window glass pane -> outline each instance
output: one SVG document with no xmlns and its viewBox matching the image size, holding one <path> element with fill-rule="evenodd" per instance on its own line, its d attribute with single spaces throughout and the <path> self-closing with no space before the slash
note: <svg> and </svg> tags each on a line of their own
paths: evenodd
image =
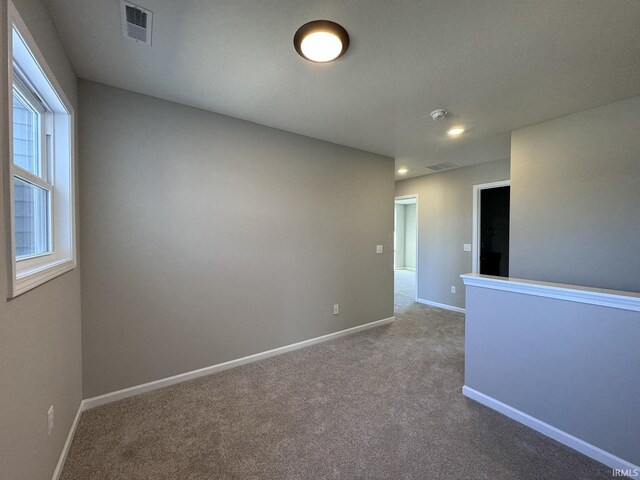
<svg viewBox="0 0 640 480">
<path fill-rule="evenodd" d="M 38 156 L 38 120 L 39 114 L 32 108 L 18 95 L 14 91 L 13 96 L 13 158 L 14 164 L 38 176 L 40 175 L 40 164 Z"/>
<path fill-rule="evenodd" d="M 16 257 L 19 258 L 49 252 L 49 194 L 47 190 L 22 180 L 14 176 L 14 183 L 15 235 Z"/>
</svg>

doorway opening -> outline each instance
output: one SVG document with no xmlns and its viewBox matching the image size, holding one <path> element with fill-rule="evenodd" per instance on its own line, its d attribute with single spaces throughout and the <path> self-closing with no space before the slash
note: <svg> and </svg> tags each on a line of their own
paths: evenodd
<svg viewBox="0 0 640 480">
<path fill-rule="evenodd" d="M 418 227 L 417 194 L 395 197 L 394 215 L 394 291 L 397 304 L 413 303 L 417 297 L 418 241 Z"/>
<path fill-rule="evenodd" d="M 487 275 L 509 277 L 509 232 L 510 210 L 510 181 L 503 181 L 474 186 L 473 223 L 472 272 Z"/>
</svg>

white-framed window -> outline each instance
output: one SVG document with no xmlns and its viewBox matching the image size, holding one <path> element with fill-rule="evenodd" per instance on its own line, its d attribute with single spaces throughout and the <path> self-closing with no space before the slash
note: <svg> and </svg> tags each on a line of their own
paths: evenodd
<svg viewBox="0 0 640 480">
<path fill-rule="evenodd" d="M 9 50 L 9 133 L 10 145 L 5 189 L 9 194 L 10 215 L 6 218 L 10 260 L 12 275 L 8 296 L 15 297 L 75 267 L 74 146 L 74 111 L 12 3 L 10 1 L 8 14 L 10 35 Z"/>
</svg>

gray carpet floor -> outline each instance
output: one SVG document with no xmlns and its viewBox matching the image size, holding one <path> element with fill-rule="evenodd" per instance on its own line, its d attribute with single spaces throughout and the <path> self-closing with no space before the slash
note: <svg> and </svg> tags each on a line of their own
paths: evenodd
<svg viewBox="0 0 640 480">
<path fill-rule="evenodd" d="M 462 315 L 413 303 L 413 292 L 402 287 L 396 296 L 397 321 L 391 324 L 83 412 L 62 476 L 62 480 L 141 479 L 472 479 L 611 479 L 610 469 L 462 396 L 464 319 Z"/>
<path fill-rule="evenodd" d="M 400 308 L 405 308 L 414 302 L 415 297 L 416 279 L 415 281 L 416 272 L 404 269 L 394 270 L 394 284 L 396 307 L 396 311 Z"/>
</svg>

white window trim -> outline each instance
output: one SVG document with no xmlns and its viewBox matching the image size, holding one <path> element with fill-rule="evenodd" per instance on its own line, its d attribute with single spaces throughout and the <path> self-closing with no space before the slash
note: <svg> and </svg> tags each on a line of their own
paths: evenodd
<svg viewBox="0 0 640 480">
<path fill-rule="evenodd" d="M 75 151 L 75 111 L 22 19 L 11 1 L 8 1 L 8 40 L 7 44 L 9 105 L 9 154 L 5 161 L 5 215 L 7 242 L 8 265 L 10 270 L 7 297 L 13 298 L 75 268 L 76 264 Z M 20 65 L 24 74 L 33 85 L 28 85 L 36 91 L 51 90 L 55 93 L 55 105 L 47 105 L 51 111 L 53 127 L 59 138 L 69 138 L 69 144 L 54 141 L 51 154 L 57 159 L 52 169 L 50 163 L 44 167 L 48 169 L 46 182 L 58 182 L 59 187 L 52 195 L 56 195 L 55 201 L 51 200 L 51 240 L 52 252 L 23 259 L 17 260 L 15 253 L 15 240 L 13 174 L 24 178 L 24 171 L 13 164 L 12 129 L 13 125 L 11 108 L 13 85 L 13 33 L 14 27 L 28 48 L 32 58 L 40 67 L 38 72 L 25 71 L 24 65 Z M 54 210 L 59 210 L 58 216 Z"/>
</svg>

